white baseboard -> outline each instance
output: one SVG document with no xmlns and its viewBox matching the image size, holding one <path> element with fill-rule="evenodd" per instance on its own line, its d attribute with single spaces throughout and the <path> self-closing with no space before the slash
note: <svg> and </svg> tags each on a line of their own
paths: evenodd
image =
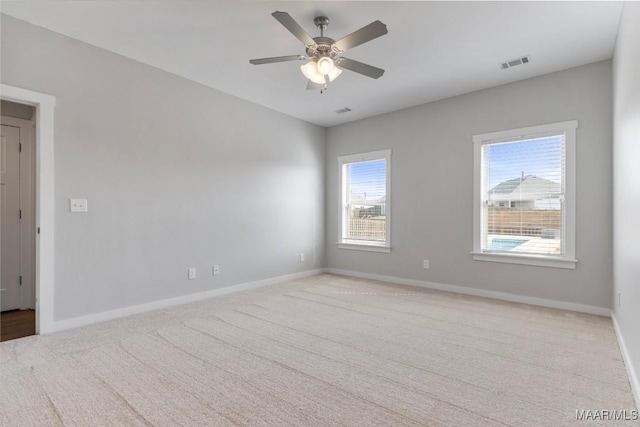
<svg viewBox="0 0 640 427">
<path fill-rule="evenodd" d="M 324 270 L 326 273 L 381 281 L 444 291 L 489 298 L 540 306 L 573 311 L 610 317 L 612 311 L 608 308 L 592 306 L 575 303 L 558 301 L 494 291 L 444 284 L 439 283 L 374 274 L 345 270 L 328 268 Z"/>
<path fill-rule="evenodd" d="M 623 358 L 627 371 L 628 376 L 630 381 L 630 385 L 634 396 L 637 408 L 640 409 L 640 379 L 634 365 L 633 364 L 625 342 L 625 341 L 614 313 L 612 311 L 611 316 L 614 329 Z"/>
<path fill-rule="evenodd" d="M 51 332 L 56 332 L 124 317 L 132 315 L 206 299 L 246 290 L 258 288 L 307 277 L 323 273 L 323 269 L 312 270 L 255 281 L 221 288 L 199 293 L 192 294 L 146 303 L 98 313 L 64 320 L 55 321 Z"/>
</svg>

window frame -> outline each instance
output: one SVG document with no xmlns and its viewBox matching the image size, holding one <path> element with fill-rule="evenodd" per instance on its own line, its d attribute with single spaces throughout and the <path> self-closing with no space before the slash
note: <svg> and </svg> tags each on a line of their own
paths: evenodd
<svg viewBox="0 0 640 427">
<path fill-rule="evenodd" d="M 488 133 L 473 135 L 474 151 L 474 181 L 473 204 L 473 246 L 472 255 L 474 260 L 571 269 L 575 269 L 577 261 L 576 256 L 576 132 L 578 125 L 578 120 L 568 121 Z M 562 236 L 564 248 L 564 255 L 538 255 L 532 254 L 483 252 L 482 245 L 483 237 L 486 232 L 482 193 L 485 184 L 484 179 L 482 160 L 482 149 L 485 145 L 503 142 L 525 140 L 546 134 L 550 135 L 564 133 L 565 138 L 565 148 L 564 181 L 565 191 Z"/>
<path fill-rule="evenodd" d="M 365 251 L 387 253 L 391 253 L 391 159 L 392 149 L 385 149 L 371 152 L 340 156 L 337 158 L 339 171 L 339 198 L 338 237 L 337 248 L 344 249 Z M 385 159 L 386 173 L 386 193 L 385 198 L 386 202 L 385 211 L 385 242 L 363 241 L 344 239 L 346 225 L 345 216 L 347 202 L 346 198 L 347 194 L 347 183 L 345 179 L 344 172 L 346 164 L 378 160 Z"/>
</svg>

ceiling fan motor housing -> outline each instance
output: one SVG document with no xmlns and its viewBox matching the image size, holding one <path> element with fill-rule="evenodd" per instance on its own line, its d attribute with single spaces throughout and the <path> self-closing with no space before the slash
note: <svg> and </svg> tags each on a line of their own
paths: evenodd
<svg viewBox="0 0 640 427">
<path fill-rule="evenodd" d="M 316 46 L 308 46 L 306 50 L 307 56 L 311 57 L 318 58 L 326 56 L 332 58 L 341 53 L 343 53 L 334 46 L 335 40 L 327 37 L 316 37 L 312 39 L 316 42 Z"/>
<path fill-rule="evenodd" d="M 324 16 L 319 16 L 314 19 L 314 24 L 320 29 L 321 33 L 320 37 L 312 38 L 316 44 L 315 46 L 308 46 L 306 51 L 307 55 L 316 59 L 324 57 L 334 58 L 334 57 L 343 52 L 334 46 L 335 40 L 328 37 L 324 37 L 324 31 L 328 26 L 330 21 L 328 17 Z"/>
</svg>

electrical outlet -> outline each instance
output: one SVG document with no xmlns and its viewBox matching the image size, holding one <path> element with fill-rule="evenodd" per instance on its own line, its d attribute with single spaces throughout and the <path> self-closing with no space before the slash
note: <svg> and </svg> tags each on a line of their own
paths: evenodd
<svg viewBox="0 0 640 427">
<path fill-rule="evenodd" d="M 196 279 L 196 268 L 189 268 L 188 271 L 188 279 L 191 280 Z"/>
<path fill-rule="evenodd" d="M 300 262 L 304 262 L 305 256 L 304 258 L 304 253 L 301 253 L 300 256 Z"/>
<path fill-rule="evenodd" d="M 429 269 L 430 267 L 429 260 L 424 260 L 423 263 L 423 268 L 425 269 Z"/>
<path fill-rule="evenodd" d="M 214 265 L 212 271 L 214 276 L 215 275 L 219 275 L 220 273 L 220 269 L 219 265 Z"/>
<path fill-rule="evenodd" d="M 88 211 L 88 203 L 87 199 L 69 199 L 70 205 L 70 212 L 79 213 L 89 212 Z"/>
</svg>

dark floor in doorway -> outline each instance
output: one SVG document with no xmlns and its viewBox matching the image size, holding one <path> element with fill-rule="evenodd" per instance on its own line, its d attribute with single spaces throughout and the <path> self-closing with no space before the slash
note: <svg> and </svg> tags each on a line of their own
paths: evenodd
<svg viewBox="0 0 640 427">
<path fill-rule="evenodd" d="M 11 310 L 0 313 L 0 342 L 16 339 L 35 334 L 35 310 Z"/>
</svg>

